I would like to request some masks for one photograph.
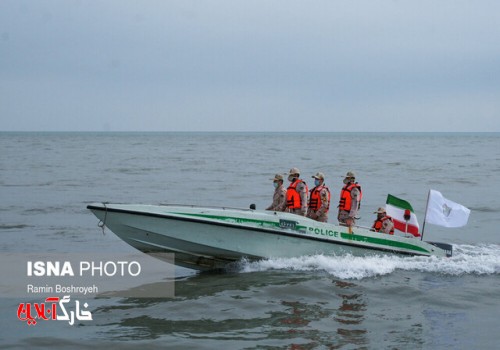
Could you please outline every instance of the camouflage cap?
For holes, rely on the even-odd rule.
[[[373,212],[377,214],[386,213],[386,209],[383,207],[379,207],[377,211]]]
[[[291,168],[288,175],[300,175],[300,170],[297,168]]]
[[[356,177],[354,172],[353,171],[349,171],[347,172],[345,177],[348,178],[354,178]]]
[[[273,179],[270,180],[274,181],[283,181],[283,176],[280,174],[276,174]]]
[[[312,178],[323,180],[324,180],[324,174],[320,172],[317,172],[316,175],[313,175]]]

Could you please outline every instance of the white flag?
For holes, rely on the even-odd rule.
[[[431,189],[429,195],[429,200],[426,215],[426,222],[437,225],[447,227],[458,227],[465,226],[468,221],[470,210],[464,206],[444,198],[440,192]]]

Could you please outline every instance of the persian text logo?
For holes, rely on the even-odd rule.
[[[70,302],[70,296],[67,295],[62,298],[56,297],[49,297],[45,299],[45,302],[41,303],[20,303],[17,311],[17,315],[19,320],[27,322],[28,325],[37,325],[37,320],[50,321],[68,321],[70,325],[74,325],[75,319],[81,321],[88,321],[92,320],[92,315],[90,311],[81,309],[79,300],[75,300],[75,310],[70,310],[69,313],[66,305]],[[86,310],[89,305],[85,302],[83,306]]]

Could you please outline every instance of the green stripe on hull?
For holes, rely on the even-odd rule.
[[[203,214],[185,213],[173,213],[176,214],[197,217],[222,221],[229,223],[236,223],[243,224],[247,223],[254,224],[257,226],[265,228],[281,228],[279,222],[271,221],[267,221],[252,219],[236,217],[232,217],[224,216]],[[305,230],[307,226],[301,226],[297,225],[296,228],[298,230]]]
[[[430,252],[424,248],[409,243],[405,243],[397,241],[389,241],[385,239],[381,238],[376,238],[357,235],[356,234],[342,233],[341,236],[344,239],[359,242],[364,242],[368,243],[373,244],[388,246],[396,248],[408,249],[409,250],[417,251],[430,254]]]
[[[384,238],[376,238],[342,232],[340,232],[340,238],[349,241],[376,245],[385,249],[395,248],[406,249],[412,251],[430,254],[428,250],[419,246],[408,243],[383,239]],[[232,217],[206,214],[184,213],[174,213],[174,214],[217,220],[233,223],[250,223],[263,228],[281,228],[279,222],[258,220],[238,217]],[[313,234],[316,230],[315,228],[301,225],[296,225],[295,230],[303,234]],[[337,231],[333,231],[332,232],[337,233]]]

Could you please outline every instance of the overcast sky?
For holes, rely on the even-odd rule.
[[[110,0],[96,1],[0,0],[0,131],[357,131],[500,131],[500,1],[422,0],[380,1],[374,0],[316,1],[230,0],[226,1]]]

